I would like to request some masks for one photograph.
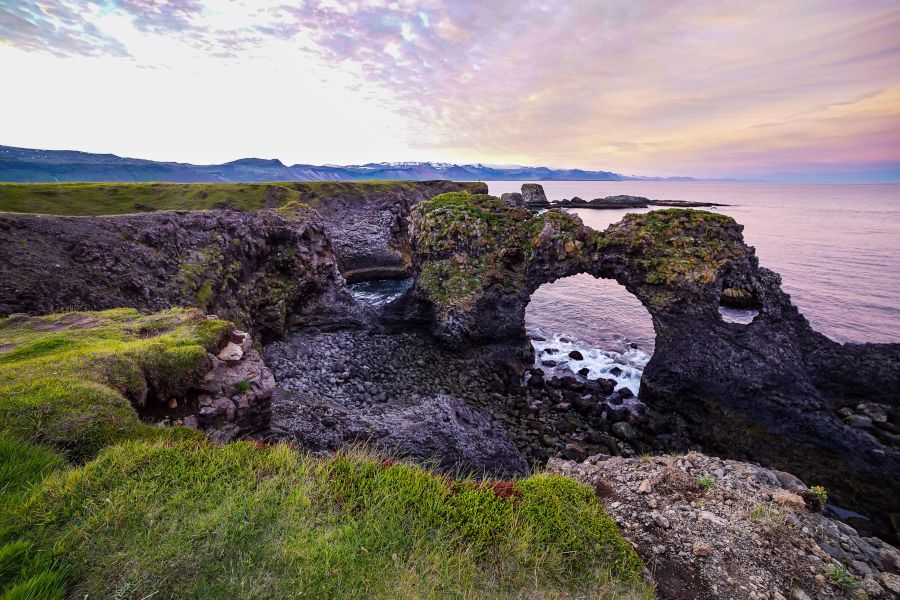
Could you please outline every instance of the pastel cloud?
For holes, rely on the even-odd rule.
[[[900,165],[900,5],[893,0],[798,0],[793,2],[722,0],[570,0],[554,4],[532,0],[368,0],[240,1],[218,0],[43,0],[36,2],[13,1],[0,8],[0,41],[18,49],[56,55],[128,57],[142,66],[180,69],[178,59],[154,60],[153,39],[175,44],[200,61],[247,61],[265,55],[300,67],[299,78],[317,66],[352,93],[397,115],[404,124],[398,134],[410,158],[511,162],[609,169],[631,173],[751,176],[805,170],[864,170],[869,165]],[[236,139],[233,155],[245,155]]]

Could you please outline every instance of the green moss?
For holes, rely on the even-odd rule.
[[[200,309],[205,311],[208,307],[209,303],[213,296],[212,282],[209,280],[204,280],[196,294],[197,306]]]
[[[627,214],[621,222],[610,227],[602,233],[603,247],[615,246],[627,249],[634,257],[634,262],[647,271],[647,283],[674,286],[706,285],[715,282],[718,270],[730,259],[738,258],[747,251],[741,240],[729,236],[729,232],[735,225],[733,219],[724,215],[703,211],[684,209],[665,209],[642,214]]]
[[[603,598],[650,597],[639,581],[641,562],[588,488],[555,476],[536,476],[513,484],[517,493],[502,498],[489,487],[472,481],[455,482],[410,465],[391,465],[345,454],[326,460],[308,458],[284,446],[262,447],[244,442],[217,447],[204,443],[130,443],[108,449],[88,465],[50,477],[17,512],[18,533],[38,550],[44,563],[72,566],[72,597],[128,597],[279,598],[322,598],[473,597],[486,598],[580,596]]]
[[[559,210],[551,210],[537,216],[527,210],[511,207],[495,197],[458,192],[443,194],[418,205],[413,221],[413,234],[416,240],[416,253],[422,264],[417,286],[426,292],[441,310],[468,309],[482,297],[486,289],[497,285],[509,294],[522,290],[528,261],[539,250],[544,252],[542,234],[548,226],[552,232],[549,247],[558,246],[558,258],[581,256],[588,251],[584,241],[575,238],[583,234],[583,226],[578,218]]]
[[[185,388],[197,375],[206,358],[206,350],[214,348],[232,326],[224,321],[210,321],[195,311],[173,310],[149,316],[128,309],[90,313],[73,313],[28,319],[0,320],[0,346],[7,350],[0,354],[0,429],[26,441],[34,441],[57,450],[74,459],[85,459],[115,440],[136,437],[178,437],[195,435],[189,430],[156,428],[139,422],[133,404],[143,403],[149,384],[160,394],[174,393]]]
[[[439,306],[465,306],[476,300],[482,287],[485,270],[484,261],[479,259],[466,259],[462,264],[454,259],[432,261],[425,264],[419,274],[418,285],[429,293],[432,299],[436,301]]]
[[[291,200],[278,208],[277,212],[286,218],[296,220],[305,220],[311,215],[312,210],[308,204],[296,201],[297,200]]]

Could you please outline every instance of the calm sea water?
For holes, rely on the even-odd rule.
[[[744,225],[744,240],[755,247],[761,265],[782,274],[784,289],[816,329],[839,342],[900,342],[900,184],[856,185],[829,185],[736,183],[590,182],[541,182],[550,201],[577,196],[587,199],[625,193],[649,198],[717,202],[731,205],[717,209]],[[654,334],[648,313],[638,301],[616,282],[580,275],[542,286],[533,296],[525,319],[530,331],[546,335],[569,335],[597,348],[620,350],[635,346],[652,353]],[[620,220],[627,212],[647,212],[642,210],[578,210],[584,223],[598,230]],[[487,182],[493,195],[520,190],[522,182]]]

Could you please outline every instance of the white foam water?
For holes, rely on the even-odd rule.
[[[570,336],[554,334],[532,327],[529,332],[535,353],[535,366],[542,369],[549,375],[559,375],[568,371],[580,376],[579,369],[588,369],[586,378],[592,380],[602,378],[616,380],[615,390],[627,388],[637,397],[643,370],[652,356],[638,348],[630,347],[624,339],[620,350],[595,348]],[[568,356],[573,351],[579,352],[584,357],[580,360]],[[546,360],[556,361],[556,366],[546,366],[541,363]]]
[[[347,285],[352,296],[361,303],[376,307],[381,307],[397,299],[411,287],[413,280],[412,278],[405,279],[383,280],[376,280]]]

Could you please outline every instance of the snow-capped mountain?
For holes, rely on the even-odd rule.
[[[519,166],[493,166],[478,163],[461,165],[441,162],[383,162],[358,165],[286,165],[277,159],[245,158],[217,165],[204,165],[125,158],[110,154],[96,154],[74,151],[40,150],[0,146],[0,181],[25,182],[107,181],[242,182],[345,180],[416,180],[447,179],[467,181],[512,180],[593,180],[608,181],[638,179],[649,179],[624,176],[613,172]]]

